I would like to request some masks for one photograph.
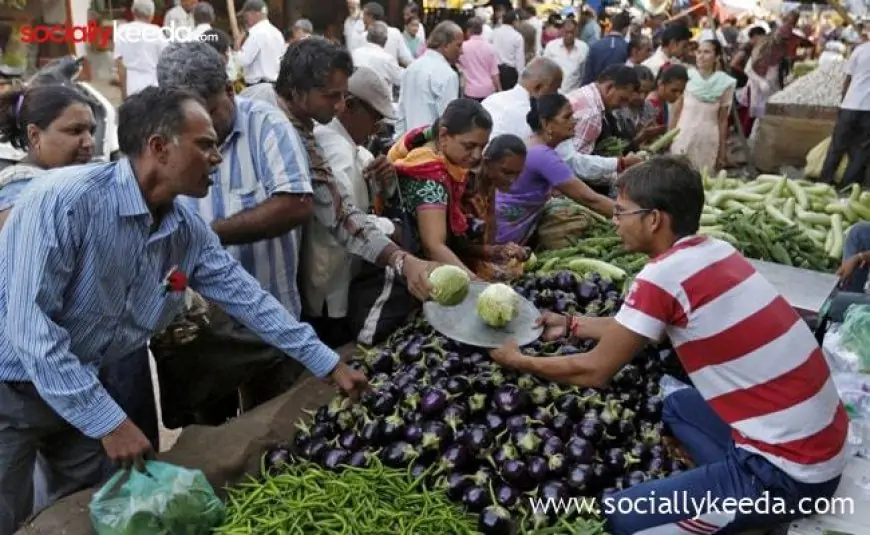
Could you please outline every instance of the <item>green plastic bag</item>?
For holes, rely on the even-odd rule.
[[[123,470],[118,472],[92,497],[89,507],[92,522],[97,535],[205,535],[222,523],[225,515],[225,508],[202,472],[156,461],[147,461],[144,473],[136,470]]]
[[[865,373],[870,371],[870,306],[854,304],[848,307],[844,316],[844,320],[839,332],[843,347],[857,354],[860,360],[860,371]]]

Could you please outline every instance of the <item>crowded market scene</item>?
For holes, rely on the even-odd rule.
[[[870,535],[870,368],[870,5],[860,1],[693,0],[411,1],[164,1],[6,0],[0,9],[0,319],[0,535],[320,535]]]

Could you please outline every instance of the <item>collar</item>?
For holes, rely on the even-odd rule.
[[[113,183],[118,201],[118,213],[123,218],[135,218],[146,216],[150,226],[152,219],[152,215],[147,205],[134,173],[129,159],[124,157],[115,164],[115,174]],[[152,234],[149,240],[159,239],[168,235],[179,227],[179,216],[173,199],[173,207],[165,214],[158,230]]]
[[[262,27],[269,24],[269,19],[265,18],[256,23],[250,27],[249,32],[249,33],[258,27]]]
[[[246,128],[246,122],[243,121],[241,109],[246,102],[246,101],[235,96],[234,100],[235,104],[235,115],[231,131],[221,145],[220,150],[222,153],[237,140],[239,136],[245,132]]]
[[[483,40],[483,36],[481,35],[471,35],[468,40],[470,41],[474,40],[477,41],[481,41]]]
[[[603,98],[598,87],[596,82],[591,82],[593,83],[588,84],[589,90],[592,94],[596,107],[599,112],[605,112],[605,107],[603,102]]]
[[[449,66],[449,62],[447,60],[443,55],[443,54],[433,49],[426,49],[423,55],[427,57],[435,58],[440,61]]]
[[[517,95],[522,97],[526,103],[529,103],[530,98],[530,94],[526,88],[519,83],[518,83],[509,91],[517,93]]]
[[[347,141],[352,147],[356,148],[357,146],[356,142],[352,138],[338,117],[335,117],[326,127],[334,131]]]

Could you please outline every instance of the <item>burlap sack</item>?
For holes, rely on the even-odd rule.
[[[760,121],[756,135],[753,152],[757,169],[763,172],[776,173],[780,167],[785,165],[803,168],[807,153],[827,137],[831,135],[835,121],[823,119],[800,118],[767,114]]]
[[[593,223],[591,217],[587,214],[572,200],[561,198],[554,198],[549,201],[540,220],[537,231],[537,244],[539,250],[553,250],[572,246],[576,239],[584,233]]]

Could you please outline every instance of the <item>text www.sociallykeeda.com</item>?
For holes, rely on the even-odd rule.
[[[545,515],[592,514],[598,515],[629,514],[655,514],[678,515],[695,518],[711,513],[724,513],[730,515],[746,514],[801,515],[831,514],[848,515],[854,514],[855,506],[853,498],[844,497],[824,498],[802,498],[795,504],[775,496],[771,496],[766,492],[756,498],[723,498],[712,495],[709,491],[703,496],[691,495],[685,491],[680,491],[671,496],[656,496],[654,491],[650,496],[632,498],[607,496],[601,500],[583,497],[575,497],[564,499],[546,498],[548,499],[530,498],[529,502],[533,513]]]

